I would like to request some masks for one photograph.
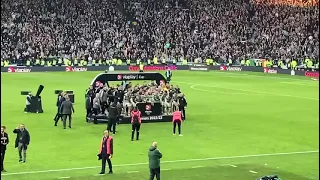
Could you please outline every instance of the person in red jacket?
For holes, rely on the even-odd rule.
[[[132,142],[134,138],[134,134],[136,131],[136,140],[139,140],[139,132],[141,124],[141,113],[138,109],[137,107],[134,107],[133,111],[131,113],[131,117],[132,131],[131,140]]]
[[[105,130],[104,132],[104,136],[102,138],[100,145],[100,150],[98,155],[99,157],[99,161],[101,158],[102,162],[102,166],[100,174],[105,174],[106,161],[107,161],[109,168],[109,173],[107,174],[111,174],[113,173],[111,159],[113,155],[113,139],[109,134],[108,130]]]
[[[176,135],[176,127],[178,124],[178,130],[179,136],[182,136],[181,131],[182,115],[181,111],[176,111],[172,113],[173,117],[173,120],[172,118],[173,124],[173,135]]]

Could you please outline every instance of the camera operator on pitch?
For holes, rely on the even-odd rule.
[[[26,97],[26,106],[24,112],[25,110],[25,113],[31,112],[31,105],[33,94],[32,96],[31,91]]]

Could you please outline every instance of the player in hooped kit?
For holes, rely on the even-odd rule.
[[[132,142],[134,138],[134,134],[136,131],[136,140],[139,140],[139,136],[141,124],[142,123],[141,120],[141,116],[142,116],[140,111],[139,111],[137,107],[134,107],[134,109],[131,113],[131,117],[132,131],[131,140]]]

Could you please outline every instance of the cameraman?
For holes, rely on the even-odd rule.
[[[30,92],[26,97],[26,104],[25,113],[31,112],[31,105],[32,99],[32,95]]]

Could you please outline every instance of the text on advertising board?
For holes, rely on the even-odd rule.
[[[223,71],[242,71],[242,67],[234,67],[220,66],[220,70]]]
[[[147,121],[154,120],[162,120],[163,118],[164,117],[160,115],[158,116],[149,116],[141,117],[141,120]]]
[[[65,68],[66,72],[86,72],[87,70],[87,68],[80,68],[68,66]]]
[[[166,70],[170,69],[168,70],[178,70],[177,66],[173,65],[154,65],[150,66],[144,66],[144,71],[153,71]],[[141,70],[139,68],[139,66],[131,66],[133,65],[129,66],[129,71],[137,71]]]
[[[144,80],[145,78],[145,76],[143,75],[123,75],[119,74],[118,76],[117,74],[117,79],[120,80]]]
[[[307,71],[306,73],[305,71],[305,76],[312,77],[319,77],[319,72],[313,72]]]
[[[27,68],[20,68],[8,67],[7,72],[10,73],[15,73],[13,72],[22,73],[27,73],[31,72],[31,69]]]
[[[190,66],[189,70],[192,71],[209,71],[209,67],[207,66]]]
[[[276,74],[279,72],[275,69],[264,68],[264,73]]]

